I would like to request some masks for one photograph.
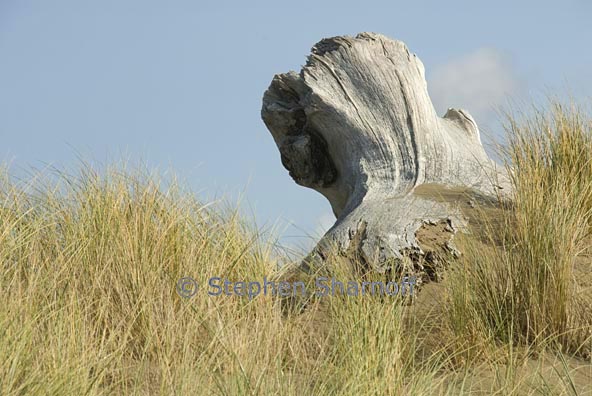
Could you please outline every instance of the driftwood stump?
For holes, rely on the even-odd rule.
[[[282,163],[297,184],[317,190],[328,199],[337,220],[302,264],[303,270],[323,263],[332,248],[370,269],[380,272],[391,271],[422,272],[431,252],[426,252],[418,241],[418,234],[428,226],[450,236],[441,239],[440,250],[457,253],[451,242],[455,232],[464,226],[463,219],[453,205],[415,193],[419,186],[431,185],[468,187],[486,197],[495,197],[502,187],[508,193],[509,187],[504,171],[489,158],[482,145],[478,128],[473,118],[464,110],[450,108],[442,118],[437,115],[428,94],[422,62],[403,43],[378,34],[362,33],[353,38],[345,36],[323,39],[313,47],[306,64],[299,73],[291,72],[275,75],[263,98],[262,117],[280,151]]]

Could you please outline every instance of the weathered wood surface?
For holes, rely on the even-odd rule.
[[[337,221],[325,235],[303,265],[305,269],[312,263],[322,263],[331,247],[336,247],[340,252],[355,255],[356,260],[377,271],[383,272],[398,266],[399,270],[418,265],[426,255],[417,239],[418,230],[427,225],[444,224],[443,230],[452,236],[463,223],[462,216],[448,203],[414,194],[418,186],[427,184],[470,187],[484,196],[494,197],[501,188],[508,193],[509,187],[504,171],[489,158],[481,144],[479,130],[473,118],[465,110],[449,109],[443,117],[438,116],[429,97],[422,63],[403,43],[378,34],[362,33],[353,38],[345,36],[324,39],[315,45],[301,73],[291,72],[276,75],[263,97],[262,116],[280,151],[282,163],[297,184],[319,191],[329,200]],[[454,247],[447,238],[443,249],[454,254]]]

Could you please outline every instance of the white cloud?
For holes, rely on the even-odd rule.
[[[473,52],[435,67],[428,76],[428,88],[435,107],[439,115],[443,115],[449,107],[466,109],[479,122],[487,122],[492,120],[500,106],[506,103],[507,99],[514,95],[518,92],[520,84],[508,56],[500,51],[492,48],[480,48]]]

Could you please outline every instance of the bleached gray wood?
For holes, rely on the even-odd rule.
[[[463,223],[461,216],[450,205],[414,195],[414,189],[421,184],[434,183],[450,186],[470,186],[486,195],[494,196],[499,188],[509,189],[504,172],[487,155],[482,146],[478,128],[473,118],[465,110],[449,109],[442,118],[437,115],[428,94],[423,64],[403,43],[378,34],[362,33],[353,38],[346,36],[323,39],[313,47],[306,64],[299,73],[293,72],[276,75],[263,97],[262,116],[280,151],[282,163],[297,184],[317,190],[328,199],[337,220],[305,262],[305,267],[315,260],[324,260],[330,246],[336,246],[340,252],[354,252],[363,262],[381,272],[393,263],[405,265],[406,259],[424,254],[417,242],[415,234],[422,225],[445,221],[452,235]]]

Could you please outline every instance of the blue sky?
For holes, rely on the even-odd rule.
[[[228,195],[235,198],[241,191],[261,226],[279,221],[285,230],[283,241],[292,244],[312,243],[305,235],[322,233],[333,221],[329,205],[319,193],[295,185],[281,165],[279,154],[260,117],[261,96],[276,73],[300,69],[311,46],[323,37],[372,31],[402,40],[421,58],[426,68],[429,91],[440,115],[449,107],[463,107],[476,117],[484,133],[499,135],[500,129],[495,110],[512,99],[528,99],[545,93],[570,93],[577,101],[588,102],[592,92],[592,4],[586,0],[558,1],[407,1],[361,2],[335,1],[261,2],[108,0],[98,1],[48,1],[0,0],[0,158],[16,168],[41,167],[48,163],[61,167],[75,167],[77,155],[102,163],[122,157],[145,160],[149,166],[174,169],[194,189],[212,196]]]

